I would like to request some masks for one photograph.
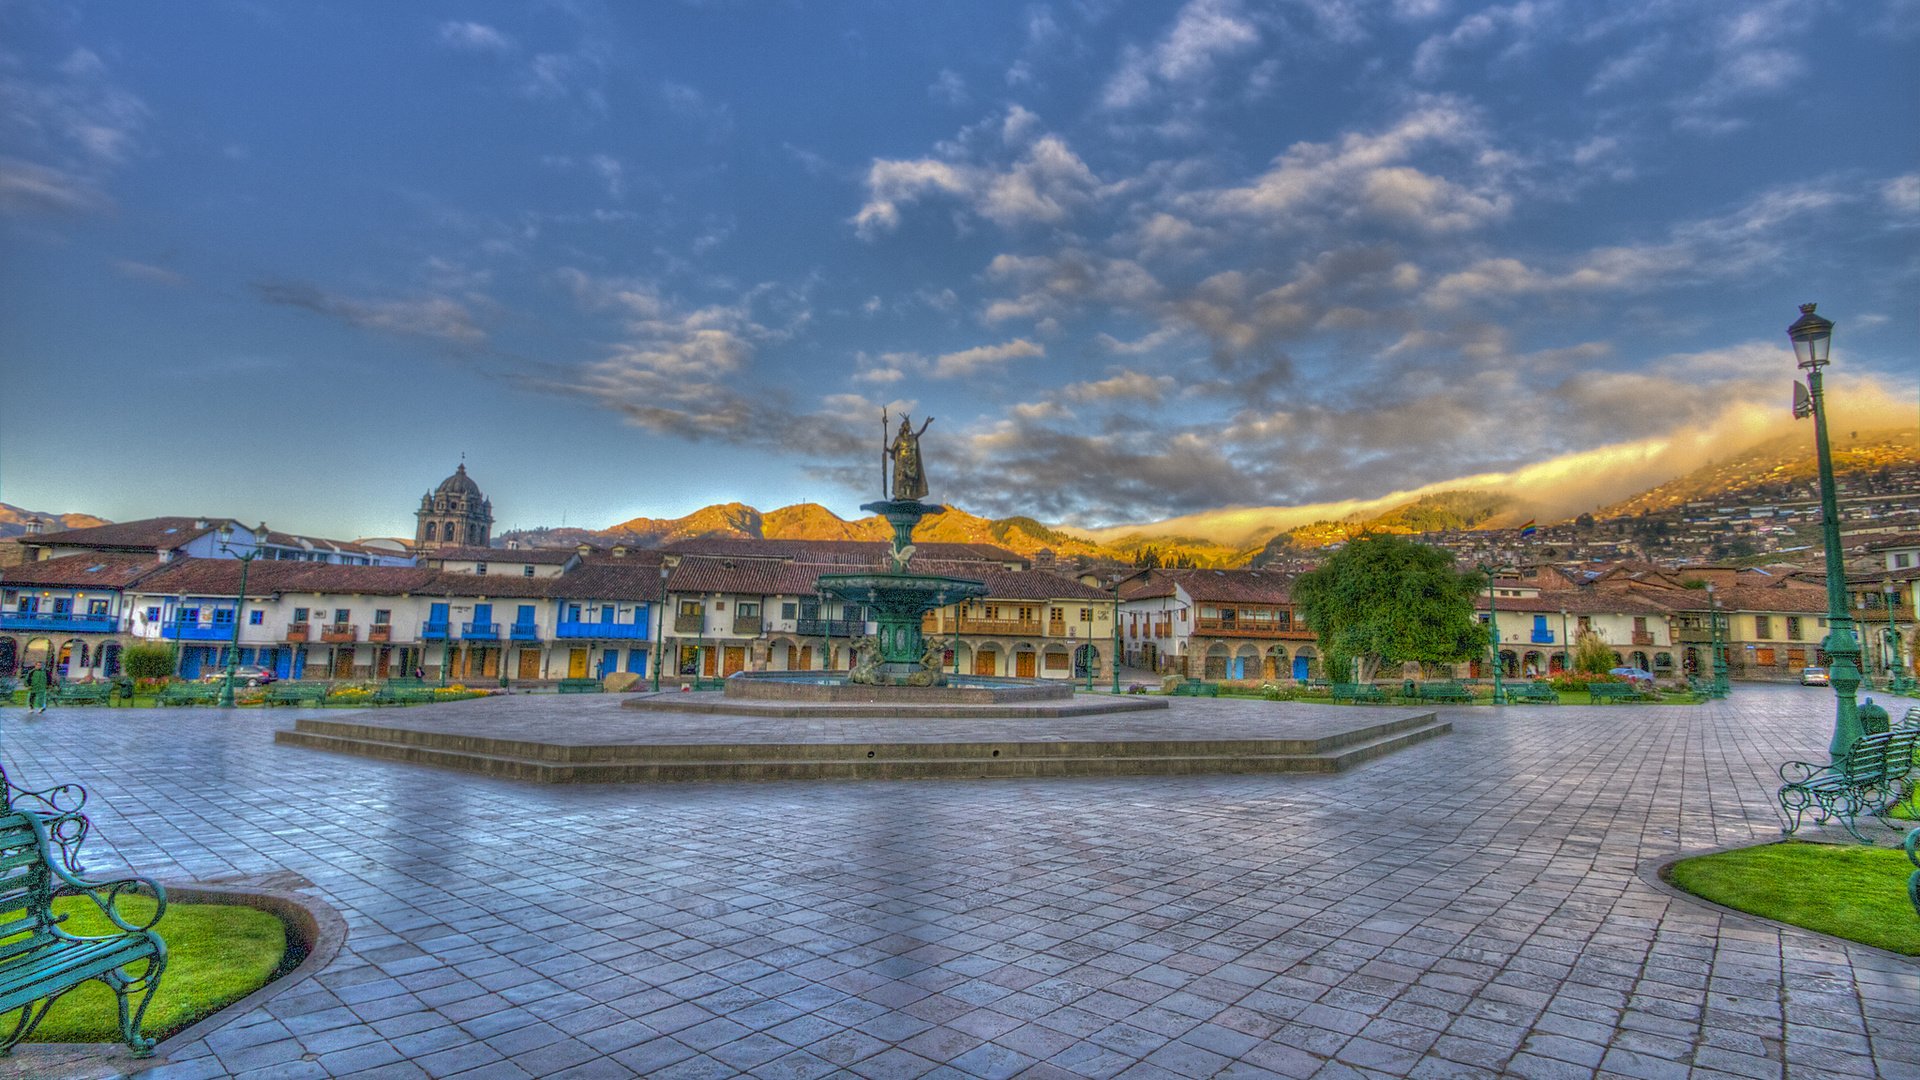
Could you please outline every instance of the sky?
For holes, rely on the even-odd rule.
[[[1792,357],[1783,330],[1810,299],[1837,325],[1827,388],[1837,410],[1914,417],[1920,264],[1920,3],[1378,0],[968,2],[322,3],[215,0],[191,6],[0,0],[0,500],[105,517],[219,513],[326,536],[411,534],[417,500],[462,460],[493,501],[499,527],[609,524],[735,500],[766,508],[813,500],[847,516],[879,493],[881,409],[935,419],[924,440],[932,497],[972,511],[1087,527],[1245,516],[1245,508],[1367,503],[1472,478],[1573,502],[1775,429],[1787,430]]]

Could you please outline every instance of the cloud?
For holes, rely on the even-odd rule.
[[[1037,359],[1045,356],[1045,347],[1020,337],[997,345],[981,346],[941,355],[935,358],[931,364],[930,373],[935,378],[955,378],[976,375],[987,369],[996,368],[1016,359]]]
[[[725,137],[733,131],[734,123],[730,107],[724,103],[712,101],[697,89],[689,85],[668,80],[661,85],[661,95],[663,102],[672,114],[700,129],[708,139],[716,141]]]
[[[129,278],[149,283],[178,288],[189,283],[184,276],[174,271],[161,267],[136,261],[122,259],[114,260],[111,264],[116,271]]]
[[[504,55],[517,51],[517,45],[511,37],[488,25],[466,21],[446,21],[438,27],[436,39],[442,46],[459,51]]]
[[[928,95],[932,100],[945,105],[957,107],[967,104],[970,99],[965,80],[957,73],[949,69],[943,69],[928,88]]]
[[[1121,63],[1108,80],[1100,96],[1101,107],[1110,110],[1136,109],[1152,102],[1159,94],[1171,90],[1190,90],[1209,81],[1220,60],[1253,50],[1260,43],[1261,33],[1236,0],[1188,0],[1165,35],[1149,49],[1130,46],[1123,52]]]
[[[1177,388],[1177,379],[1164,375],[1149,375],[1143,372],[1123,369],[1105,379],[1068,384],[1061,392],[1067,399],[1082,402],[1102,402],[1129,399],[1157,405]]]
[[[0,156],[0,212],[9,216],[26,216],[46,214],[79,215],[98,211],[111,207],[112,203],[97,187],[92,180],[69,171]]]
[[[1515,39],[1508,51],[1526,48],[1529,33],[1536,29],[1550,5],[1527,0],[1518,3],[1477,11],[1465,18],[1446,34],[1429,37],[1416,48],[1412,69],[1415,79],[1433,81],[1445,75],[1455,55],[1477,48],[1503,33]]]
[[[350,297],[301,282],[259,282],[253,287],[266,303],[298,308],[364,329],[396,335],[438,338],[464,345],[481,345],[488,336],[475,322],[471,310],[462,302],[442,296],[426,296],[401,299],[359,298]]]
[[[1024,144],[1024,153],[1005,166],[939,158],[873,161],[866,177],[867,199],[851,221],[860,238],[872,240],[899,227],[903,209],[928,198],[944,197],[958,202],[971,213],[1009,230],[1029,225],[1058,225],[1097,199],[1103,187],[1097,177],[1057,134],[1031,135],[1039,120],[1016,104],[993,127],[998,144]],[[971,153],[959,143],[947,148],[955,158]],[[977,137],[983,128],[969,133]]]
[[[114,202],[103,192],[108,179],[135,154],[138,136],[150,114],[144,101],[115,84],[103,59],[91,50],[76,47],[47,70],[34,71],[18,60],[0,51],[0,145],[6,145],[9,155],[0,156],[0,213],[15,216],[88,214],[110,209]]]

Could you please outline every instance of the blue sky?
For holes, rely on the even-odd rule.
[[[1809,298],[1839,323],[1830,382],[1838,406],[1867,411],[1914,400],[1920,170],[1915,4],[1349,0],[903,4],[862,3],[88,4],[0,1],[0,355],[9,407],[0,423],[0,499],[117,518],[204,511],[333,535],[411,532],[411,505],[464,454],[504,525],[608,524],[736,499],[765,508],[811,499],[848,515],[876,489],[880,407],[938,418],[926,439],[934,496],[975,511],[1097,526],[1252,507],[1363,503],[1472,476],[1569,499],[1596,475],[1618,488],[1785,423],[1791,362],[1782,331]]]

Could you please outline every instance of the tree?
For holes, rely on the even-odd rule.
[[[1598,630],[1580,630],[1575,639],[1572,661],[1575,672],[1591,675],[1604,675],[1617,665],[1612,650]]]
[[[141,679],[166,678],[173,673],[175,660],[172,647],[156,644],[132,644],[123,649],[121,658],[122,670],[130,677]]]
[[[1356,538],[1334,553],[1320,568],[1296,579],[1291,590],[1294,604],[1315,631],[1331,677],[1368,681],[1380,663],[1453,663],[1473,657],[1485,647],[1485,632],[1474,615],[1474,598],[1480,585],[1477,576],[1457,570],[1447,551],[1391,535],[1367,534]]]

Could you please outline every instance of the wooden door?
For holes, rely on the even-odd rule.
[[[347,646],[336,649],[334,654],[333,677],[339,679],[351,678],[353,676],[355,647]]]
[[[716,654],[717,650],[711,647],[702,649],[702,668],[704,677],[713,677],[716,673]]]
[[[518,678],[523,680],[536,679],[540,677],[541,659],[539,650],[533,649],[521,649],[518,653]]]
[[[974,659],[974,674],[984,676],[992,676],[997,675],[997,653],[992,651],[976,651]]]
[[[381,646],[376,653],[376,665],[375,676],[380,679],[387,679],[390,675],[391,649]]]
[[[811,645],[800,646],[797,670],[813,670],[813,650]]]
[[[744,646],[726,646],[724,652],[724,662],[722,674],[728,676],[740,671],[744,670],[746,652]]]
[[[1020,652],[1015,654],[1016,676],[1023,678],[1034,678],[1036,674],[1036,667],[1035,654],[1031,652]]]
[[[585,678],[587,674],[588,656],[587,649],[569,649],[567,674],[567,678],[574,679]]]

